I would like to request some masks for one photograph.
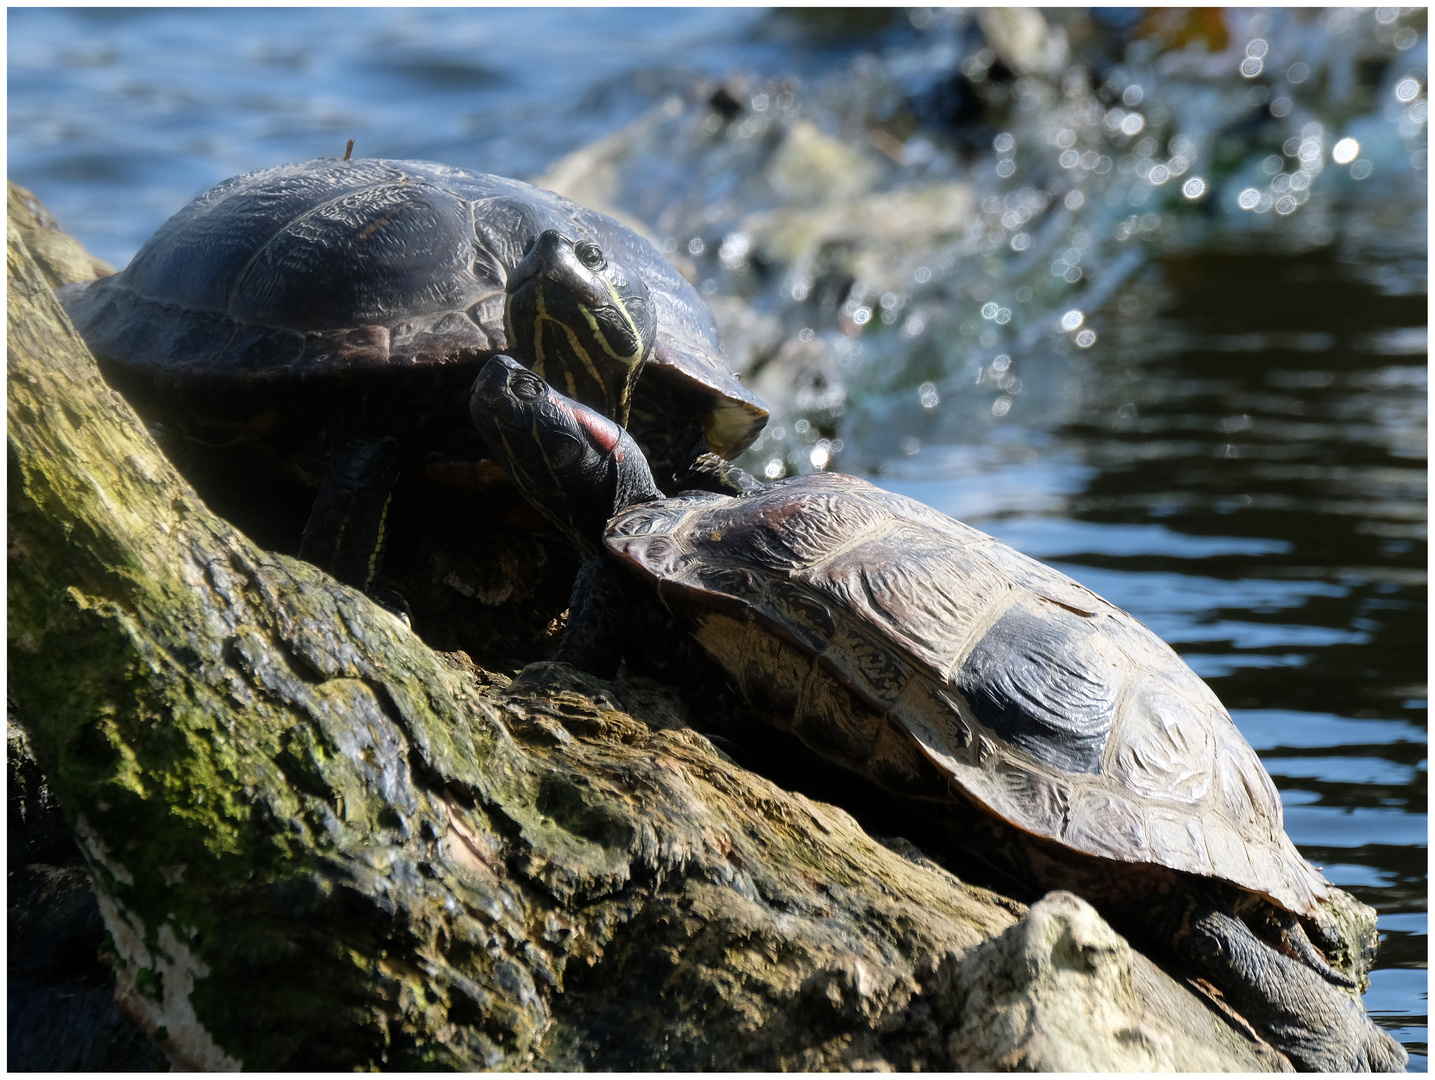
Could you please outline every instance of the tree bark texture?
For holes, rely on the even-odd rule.
[[[8,258],[9,695],[12,712],[83,856],[107,933],[117,1002],[177,1067],[214,1069],[487,1068],[512,1069],[1282,1069],[1285,1060],[1223,1020],[1127,945],[1083,900],[1057,893],[1030,909],[962,882],[903,842],[877,843],[844,811],[788,792],[734,764],[686,723],[683,703],[653,682],[595,680],[561,665],[533,665],[517,683],[428,648],[394,615],[302,561],[262,550],[207,508],[159,451],[127,403],[108,387],[52,297],[53,284],[95,271],[92,260],[39,264],[31,242],[47,223],[12,189]]]

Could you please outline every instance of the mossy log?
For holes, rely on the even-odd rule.
[[[118,1004],[178,1067],[273,1069],[467,1068],[532,1069],[1282,1069],[1285,1060],[1225,1022],[1125,943],[1083,901],[1061,893],[1027,909],[959,880],[902,842],[877,843],[844,811],[789,792],[734,764],[685,722],[682,703],[652,683],[594,680],[560,665],[533,666],[517,684],[431,650],[394,615],[303,562],[260,549],[201,502],[100,373],[53,299],[52,285],[87,269],[84,259],[42,270],[26,237],[40,222],[12,199],[8,249],[9,694],[12,711],[81,850],[105,924]]]

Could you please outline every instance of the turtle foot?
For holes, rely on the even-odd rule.
[[[1351,1015],[1332,1019],[1331,1025],[1314,1032],[1306,1026],[1290,1027],[1279,1024],[1266,1024],[1266,1033],[1291,1062],[1301,1071],[1326,1072],[1405,1072],[1409,1054],[1391,1035],[1375,1026],[1358,1005],[1352,1002]]]
[[[1403,1072],[1409,1055],[1390,1035],[1376,1026],[1357,997],[1332,985],[1322,973],[1271,948],[1255,936],[1241,920],[1228,910],[1195,907],[1175,942],[1178,953],[1221,990],[1228,1002],[1301,1071],[1368,1072]]]
[[[677,477],[679,484],[685,489],[705,490],[728,495],[741,496],[759,493],[768,489],[766,485],[738,466],[711,452],[702,452],[695,457],[686,475]]]

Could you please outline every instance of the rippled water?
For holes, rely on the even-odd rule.
[[[968,16],[851,12],[837,20],[750,10],[9,10],[9,169],[94,251],[120,266],[166,216],[208,184],[246,169],[340,152],[351,136],[364,156],[418,157],[533,178],[565,155],[644,117],[609,153],[603,196],[672,249],[718,309],[733,357],[774,402],[773,430],[749,463],[782,471],[832,465],[866,473],[1060,567],[1151,625],[1216,688],[1281,788],[1289,834],[1332,880],[1378,908],[1384,942],[1366,1004],[1425,1068],[1427,847],[1426,728],[1427,319],[1424,181],[1425,21],[1392,9],[1205,17],[1061,16],[1067,41],[1090,81],[1015,80],[1008,104],[971,105],[982,40]],[[855,270],[829,253],[784,255],[772,220],[791,223],[800,198],[833,200],[837,191],[882,257]],[[848,147],[826,191],[776,197],[774,151],[804,119]],[[894,240],[901,204],[861,201],[924,186],[970,200],[977,224],[938,239],[933,217]],[[1202,75],[1206,51],[1244,47],[1269,70],[1259,78]],[[728,124],[705,106],[715,78],[727,78],[741,107]],[[1360,141],[1360,159],[1337,164],[1334,143],[1345,135]],[[1199,177],[1208,190],[1191,200],[1177,187]],[[1128,114],[1150,126],[1128,137],[1118,127]],[[1151,180],[1155,165],[1181,172],[1170,184]]]

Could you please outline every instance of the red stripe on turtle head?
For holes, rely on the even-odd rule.
[[[593,444],[606,453],[614,453],[619,461],[624,460],[620,445],[622,429],[615,423],[584,407],[574,407],[555,398],[554,403],[571,417],[588,435]]]

